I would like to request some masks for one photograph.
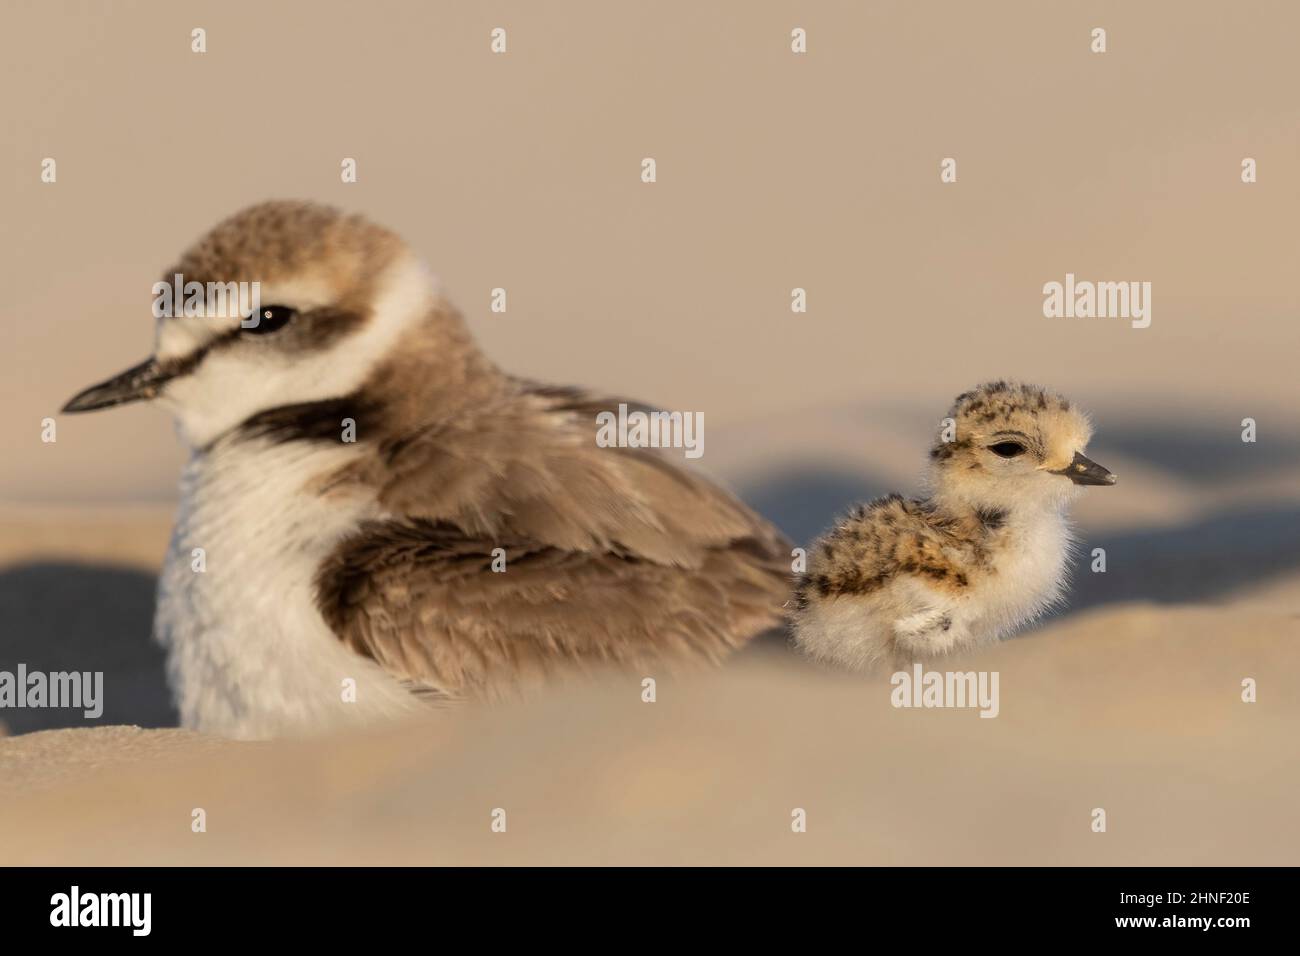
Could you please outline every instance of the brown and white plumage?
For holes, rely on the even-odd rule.
[[[318,600],[327,621],[351,649],[373,658],[393,673],[458,694],[479,692],[576,662],[648,664],[668,658],[716,661],[762,629],[777,623],[776,610],[785,599],[788,550],[773,530],[725,492],[677,467],[653,450],[598,448],[592,439],[595,409],[618,407],[569,390],[541,389],[503,378],[501,395],[488,406],[465,410],[457,420],[403,429],[377,440],[379,455],[330,481],[360,482],[376,490],[379,503],[395,517],[365,523],[340,543],[317,573]],[[492,572],[492,552],[503,550],[507,571]]]
[[[715,661],[778,621],[789,589],[788,546],[773,528],[730,495],[682,467],[663,451],[598,447],[596,413],[617,408],[619,401],[527,382],[503,373],[483,355],[420,262],[395,235],[365,220],[313,204],[273,202],[247,209],[215,228],[170,270],[198,282],[259,281],[263,306],[278,305],[276,324],[249,332],[237,319],[160,319],[154,358],[70,401],[73,412],[154,396],[173,411],[192,454],[182,479],[182,504],[160,587],[155,631],[169,651],[169,668],[185,725],[236,736],[254,737],[406,712],[426,697],[492,697],[546,674],[598,665],[648,667]],[[202,549],[207,570],[195,573],[191,557]],[[492,570],[494,552],[505,556],[505,571]]]
[[[1082,455],[1092,433],[1089,419],[1062,397],[1036,386],[993,382],[958,396],[931,454],[930,495],[913,501],[894,494],[852,510],[810,549],[808,568],[797,584],[792,621],[797,645],[816,659],[858,670],[890,663],[896,666],[997,640],[1036,617],[1061,596],[1070,539],[1065,510],[1079,484],[1113,485],[1114,476]]]

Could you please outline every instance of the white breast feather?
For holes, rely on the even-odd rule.
[[[257,738],[371,720],[414,710],[420,705],[404,686],[371,661],[348,650],[329,628],[316,607],[313,577],[320,562],[359,521],[382,516],[371,499],[324,500],[304,486],[312,477],[335,469],[356,454],[355,448],[255,441],[222,450],[219,456],[197,455],[184,470],[180,511],[160,582],[154,634],[167,649],[169,677],[185,727],[237,738]],[[204,548],[206,571],[192,569],[194,548]],[[344,680],[356,681],[356,703],[344,702]]]

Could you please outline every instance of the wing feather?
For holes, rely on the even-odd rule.
[[[594,411],[618,406],[573,390],[524,388],[513,402],[475,416],[422,429],[382,448],[385,466],[380,502],[393,518],[369,523],[342,542],[317,576],[318,603],[326,620],[347,646],[404,679],[449,694],[483,694],[568,667],[607,663],[632,665],[672,659],[714,661],[779,621],[790,590],[789,545],[777,531],[725,491],[651,450],[597,448]],[[505,571],[492,570],[494,548],[505,551]]]

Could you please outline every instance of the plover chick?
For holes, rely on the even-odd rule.
[[[165,282],[260,282],[260,321],[174,317],[157,321],[155,354],[147,361],[74,397],[64,410],[75,413],[150,398],[173,411],[191,455],[182,477],[179,513],[160,581],[154,633],[167,649],[169,675],[184,726],[235,737],[262,737],[405,713],[439,700],[498,696],[521,684],[576,666],[618,664],[653,676],[667,662],[714,661],[780,620],[789,592],[789,547],[775,530],[737,500],[654,450],[598,447],[596,413],[617,408],[620,400],[528,382],[501,372],[481,353],[425,268],[394,234],[367,221],[310,203],[270,202],[244,210],[215,228],[167,271]]]
[[[1088,418],[1061,396],[1036,386],[995,382],[958,396],[929,458],[928,497],[913,501],[894,494],[856,508],[810,549],[807,570],[797,584],[792,619],[796,645],[816,659],[854,669],[890,664],[897,666],[998,640],[1039,615],[1061,597],[1070,542],[1065,510],[1081,485],[1114,485],[1116,476],[1083,455],[1092,432]]]

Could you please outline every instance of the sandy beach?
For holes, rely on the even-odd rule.
[[[1296,618],[1259,600],[1213,610],[1128,605],[1092,612],[1001,648],[978,664],[1001,673],[1003,707],[998,719],[982,720],[972,711],[903,712],[889,706],[887,685],[812,672],[770,652],[754,654],[708,680],[661,684],[655,704],[642,703],[636,681],[606,682],[516,707],[447,716],[357,735],[297,742],[232,743],[182,731],[112,727],[38,732],[0,742],[0,862],[90,864],[1173,864],[1288,865],[1300,849],[1290,817],[1300,773],[1290,755],[1298,717]],[[1241,675],[1264,675],[1258,704],[1239,701]],[[1107,811],[1107,833],[1091,832],[1091,813],[1099,806]],[[207,832],[190,832],[194,808],[205,811]],[[790,831],[795,809],[807,812],[807,832]],[[492,813],[506,810],[507,832],[492,832]]]

